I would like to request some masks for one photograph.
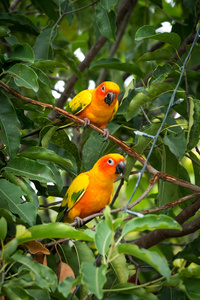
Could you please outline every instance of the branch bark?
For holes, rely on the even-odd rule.
[[[194,216],[200,207],[200,198],[199,198],[183,210],[175,219],[178,223],[182,225],[182,230],[158,229],[151,232],[147,234],[143,237],[133,242],[135,244],[142,248],[149,248],[155,245],[159,244],[159,243],[167,238],[184,236],[192,233],[200,229],[200,217],[198,217],[186,223],[185,223],[190,217]]]

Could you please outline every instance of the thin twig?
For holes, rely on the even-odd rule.
[[[193,158],[187,154],[184,155],[191,160],[196,164],[199,166],[200,166],[200,163],[198,162]]]
[[[70,1],[66,0],[66,4],[62,14],[54,25],[55,28],[58,24],[59,24],[66,14],[66,11],[68,7],[69,2]]]

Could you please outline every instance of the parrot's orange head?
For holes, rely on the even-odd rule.
[[[125,169],[125,162],[124,164],[125,159],[124,157],[120,155],[115,153],[111,153],[111,154],[106,155],[99,159],[95,165],[99,168],[97,169],[104,174],[104,179],[105,177],[108,179],[113,179],[117,178],[120,173],[124,173]]]
[[[108,81],[106,81],[102,83],[97,87],[96,92],[97,98],[101,101],[103,100],[109,107],[112,103],[116,103],[120,89],[118,85],[116,83]]]

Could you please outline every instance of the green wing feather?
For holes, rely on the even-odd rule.
[[[57,222],[61,222],[70,209],[79,201],[85,192],[89,184],[89,177],[87,173],[82,173],[76,177],[73,181],[68,189],[66,194],[63,200],[59,209],[59,212],[56,220]]]
[[[91,90],[84,90],[75,96],[69,103],[66,109],[66,111],[67,111],[73,114],[77,114],[81,112],[83,110],[91,103],[92,99],[92,95],[90,91]]]

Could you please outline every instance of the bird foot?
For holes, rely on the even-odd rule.
[[[83,118],[83,119],[85,123],[84,124],[84,128],[90,125],[90,120],[87,118]]]
[[[77,223],[77,227],[79,228],[83,226],[84,224],[83,218],[82,220],[80,217],[75,217],[74,221],[78,222]]]
[[[102,129],[104,130],[103,137],[105,137],[104,141],[107,141],[109,136],[109,130],[105,128],[106,129]]]

